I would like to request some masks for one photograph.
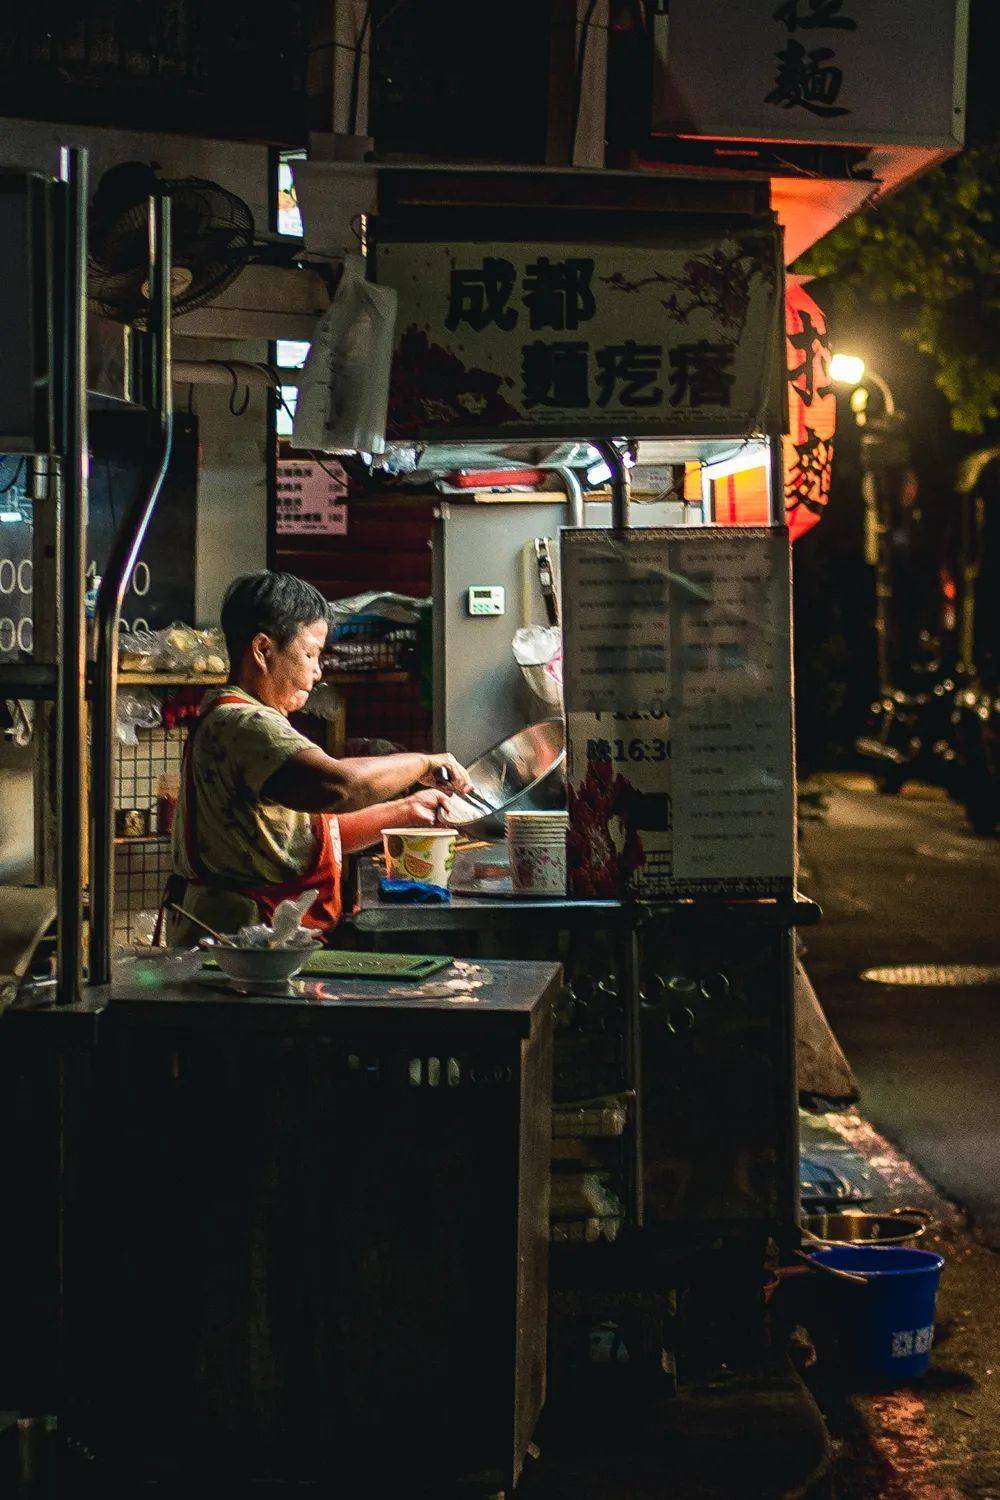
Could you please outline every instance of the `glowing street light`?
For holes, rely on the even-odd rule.
[[[889,385],[878,373],[866,366],[865,362],[861,357],[841,352],[832,354],[829,367],[830,378],[836,383],[854,388],[851,403],[858,425],[864,425],[867,401],[862,397],[855,400],[859,387],[870,384],[878,390],[882,398],[885,416],[890,419],[896,415],[895,402]]]
[[[861,357],[839,352],[833,354],[830,363],[829,370],[830,378],[836,383],[854,387],[860,385],[865,375],[865,362]]]

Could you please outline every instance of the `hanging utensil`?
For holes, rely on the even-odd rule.
[[[559,600],[555,585],[555,578],[550,549],[550,540],[546,537],[535,538],[534,546],[539,582],[549,625],[558,625],[560,621]]]

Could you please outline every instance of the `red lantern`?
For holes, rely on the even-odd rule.
[[[836,399],[829,373],[830,352],[824,313],[801,286],[791,283],[786,290],[786,345],[788,374],[789,432],[783,439],[786,517],[793,542],[821,519],[829,499],[836,418]]]

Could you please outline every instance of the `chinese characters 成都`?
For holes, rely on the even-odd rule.
[[[527,311],[531,329],[575,330],[595,316],[596,305],[591,285],[594,269],[593,258],[571,256],[556,261],[541,255],[525,268],[518,299]],[[498,257],[484,256],[481,266],[474,268],[453,268],[450,277],[449,299],[445,322],[447,328],[455,332],[463,323],[478,332],[492,324],[503,331],[511,331],[520,320],[520,309],[513,304],[517,281],[517,270],[511,261]]]

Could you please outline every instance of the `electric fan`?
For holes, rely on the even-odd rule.
[[[172,265],[171,284],[174,315],[186,312],[212,299],[238,275],[250,258],[254,245],[254,215],[243,200],[214,182],[197,178],[159,179],[153,169],[141,163],[127,163],[112,168],[103,175],[93,201],[90,220],[88,283],[91,304],[105,316],[117,321],[142,325],[148,313],[150,293],[148,270],[148,197],[157,190],[170,197],[172,207],[171,232]]]

